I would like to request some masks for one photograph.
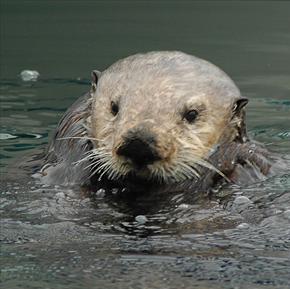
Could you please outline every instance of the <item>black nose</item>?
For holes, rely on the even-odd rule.
[[[138,138],[131,138],[126,140],[122,146],[118,148],[117,153],[118,155],[123,156],[131,160],[136,167],[142,167],[146,165],[151,164],[158,160],[160,160],[160,157],[157,152],[151,139],[151,141],[150,141]]]

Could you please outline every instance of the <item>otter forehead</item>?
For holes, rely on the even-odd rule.
[[[152,103],[156,108],[156,97],[160,100],[158,104],[170,107],[175,104],[179,104],[181,98],[186,102],[203,102],[212,103],[216,106],[220,105],[224,108],[231,106],[235,100],[241,97],[239,90],[232,80],[220,69],[211,63],[196,57],[180,52],[172,52],[162,51],[160,52],[151,52],[144,54],[137,54],[118,61],[102,73],[98,85],[98,96],[107,98],[118,101],[126,101],[126,104],[140,104],[140,99],[144,101],[144,106],[152,107]]]

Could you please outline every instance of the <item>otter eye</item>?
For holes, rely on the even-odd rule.
[[[185,112],[183,116],[184,120],[185,118],[187,122],[192,123],[193,123],[198,115],[198,111],[196,110],[190,110],[186,112]]]
[[[119,111],[119,107],[118,104],[113,101],[111,103],[111,112],[115,117],[117,115]]]

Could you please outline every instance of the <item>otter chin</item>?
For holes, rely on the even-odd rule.
[[[45,182],[66,184],[89,185],[100,187],[106,184],[123,187],[133,186],[141,189],[148,186],[175,187],[193,190],[206,190],[220,183],[236,183],[240,184],[254,182],[265,178],[273,172],[272,166],[273,160],[267,150],[248,138],[245,121],[245,109],[248,99],[241,94],[239,89],[226,73],[211,63],[191,55],[176,51],[163,51],[132,55],[118,61],[102,72],[92,71],[92,82],[90,91],[76,101],[66,112],[59,123],[50,143],[41,172],[42,178]]]

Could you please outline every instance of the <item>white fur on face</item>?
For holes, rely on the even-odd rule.
[[[95,143],[94,155],[98,173],[105,174],[110,178],[115,179],[125,176],[134,169],[129,161],[117,155],[116,150],[122,143],[123,137],[129,130],[145,124],[157,138],[156,148],[162,159],[135,173],[146,178],[155,178],[165,182],[182,180],[199,176],[198,166],[210,167],[210,164],[206,161],[213,147],[218,144],[225,131],[229,126],[231,108],[236,99],[240,97],[240,92],[230,78],[217,67],[201,59],[178,52],[156,52],[143,55],[135,55],[119,61],[103,72],[93,97],[91,131],[92,137],[98,139]],[[195,122],[191,125],[183,119],[182,114],[185,109],[195,109],[200,112]],[[115,117],[111,113],[110,108],[112,100],[119,105],[119,112]]]

